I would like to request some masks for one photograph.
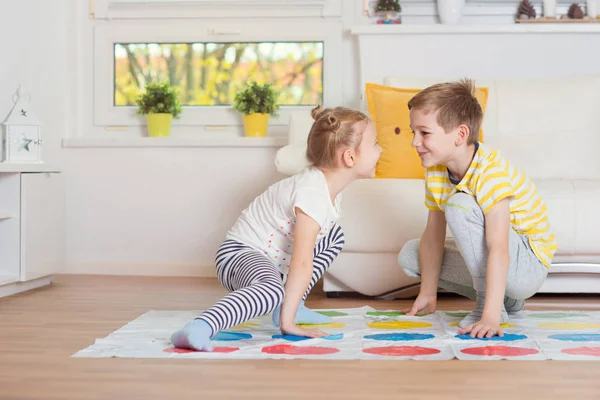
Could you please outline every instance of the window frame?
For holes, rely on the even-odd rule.
[[[342,101],[342,38],[343,30],[341,21],[319,18],[304,18],[293,20],[268,19],[248,21],[234,20],[175,20],[97,21],[94,28],[93,107],[93,120],[95,126],[138,126],[146,124],[144,118],[136,114],[136,107],[114,106],[114,47],[115,43],[207,42],[314,41],[323,42],[323,105],[339,105]],[[173,120],[173,126],[239,126],[243,124],[241,115],[229,106],[184,107],[180,118]],[[271,117],[269,124],[275,126],[288,125],[291,114],[298,110],[309,111],[313,106],[281,106],[277,117]]]

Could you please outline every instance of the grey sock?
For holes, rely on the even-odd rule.
[[[470,325],[476,323],[480,321],[483,313],[486,293],[485,291],[478,291],[476,295],[476,305],[474,310],[462,320],[460,321],[459,325],[461,328],[465,328]],[[508,321],[508,315],[503,304],[501,314],[500,324],[504,323]]]
[[[519,300],[510,298],[506,296],[504,299],[504,306],[508,314],[519,312],[521,309],[522,311],[525,305],[525,300]]]

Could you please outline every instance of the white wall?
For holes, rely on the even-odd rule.
[[[67,175],[67,272],[83,273],[164,274],[214,276],[214,255],[225,234],[240,213],[254,197],[283,176],[277,173],[274,164],[275,148],[193,148],[68,148],[62,150],[62,157]],[[85,77],[82,81],[83,98],[88,100],[92,89],[91,80],[92,55],[91,46],[93,23],[85,16],[87,6],[82,8],[79,21],[84,53],[82,59]],[[352,61],[344,72],[344,99],[357,98],[357,62]],[[91,106],[82,108],[81,130],[97,135],[103,133],[101,129],[92,126]],[[344,51],[350,55],[354,50],[353,38],[347,37]],[[354,14],[354,7],[346,7],[351,19]],[[82,104],[72,104],[76,108]]]
[[[68,61],[66,55],[68,51],[69,19],[69,8],[72,4],[72,0],[56,0],[51,2],[42,0],[7,0],[0,2],[0,39],[2,54],[0,61],[0,120],[4,120],[13,106],[12,97],[19,84],[31,95],[31,109],[42,122],[45,142],[43,150],[43,158],[49,162],[59,161],[60,138],[72,128],[68,116],[68,99],[70,83],[68,79]]]

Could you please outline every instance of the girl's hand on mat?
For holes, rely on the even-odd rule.
[[[306,337],[315,338],[326,336],[330,335],[318,329],[308,329],[302,328],[296,325],[286,326],[284,327],[282,324],[281,329],[282,334],[286,335],[290,335]]]
[[[502,330],[497,322],[490,319],[482,318],[479,322],[470,325],[465,328],[459,330],[458,333],[464,335],[470,332],[470,336],[473,338],[490,338],[496,335],[501,337],[504,335]]]
[[[437,300],[437,296],[433,296],[429,295],[419,294],[414,303],[412,307],[405,315],[413,316],[417,314],[417,313],[422,314],[430,314],[435,312]]]

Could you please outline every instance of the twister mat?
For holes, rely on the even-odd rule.
[[[208,353],[173,348],[170,343],[170,335],[198,315],[201,311],[149,311],[101,340],[97,339],[94,344],[76,353],[73,357],[172,358],[241,359],[306,359],[449,360],[453,359],[466,360],[600,360],[600,311],[588,312],[525,311],[512,316],[510,323],[504,324],[504,336],[487,339],[475,339],[457,334],[458,323],[467,311],[438,311],[431,315],[410,317],[393,310],[382,311],[367,307],[361,308],[318,310],[333,319],[330,324],[310,325],[331,334],[327,337],[315,339],[283,335],[273,326],[270,315],[254,319],[220,333],[213,338],[216,351]]]

